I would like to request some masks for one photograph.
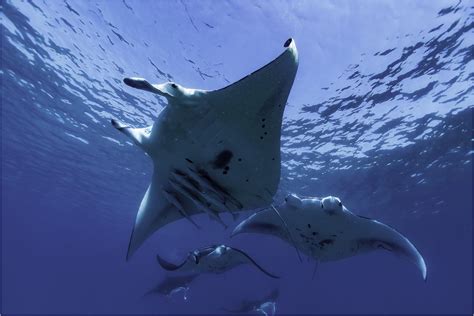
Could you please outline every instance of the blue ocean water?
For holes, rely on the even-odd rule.
[[[472,111],[474,103],[474,3],[470,1],[210,1],[23,1],[18,0],[1,2],[2,188],[2,313],[215,313],[279,289],[274,310],[278,313],[472,313]],[[407,236],[422,253],[428,265],[428,280],[424,283],[414,265],[389,253],[378,252],[320,265],[313,280],[314,262],[300,262],[291,246],[271,236],[249,235],[229,239],[230,231],[212,222],[206,222],[205,231],[197,231],[184,220],[171,224],[151,237],[128,263],[124,259],[137,209],[151,177],[151,160],[109,124],[112,117],[134,126],[150,125],[166,103],[154,95],[126,87],[121,80],[127,76],[143,77],[154,82],[175,81],[189,88],[216,89],[232,83],[276,57],[288,37],[293,37],[298,45],[300,66],[285,112],[282,141],[282,175],[276,203],[290,192],[311,196],[339,195],[351,211],[389,224]],[[273,281],[245,266],[221,275],[200,277],[191,284],[185,300],[146,294],[166,276],[154,260],[157,251],[177,260],[192,249],[220,242],[242,248],[283,279]]]

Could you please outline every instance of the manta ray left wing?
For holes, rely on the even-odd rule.
[[[294,40],[290,39],[285,43],[285,51],[271,62],[248,76],[222,89],[211,91],[188,89],[174,83],[152,84],[141,78],[127,78],[123,81],[129,86],[157,94],[166,98],[169,103],[160,113],[152,128],[147,130],[132,129],[120,124],[113,124],[147,152],[153,161],[154,169],[152,182],[140,206],[131,240],[127,258],[156,230],[173,221],[200,213],[206,213],[213,219],[223,224],[219,216],[220,212],[234,212],[268,206],[277,190],[280,178],[280,138],[283,113],[298,67],[298,56]]]
[[[157,257],[156,257],[159,264],[164,270],[171,271],[175,271],[179,269],[186,264],[187,260],[186,259],[180,264],[176,264],[169,262],[161,257],[162,256],[157,255]]]

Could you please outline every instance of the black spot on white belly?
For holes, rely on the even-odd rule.
[[[230,169],[229,166],[225,166],[223,172],[224,175],[228,173],[229,169]]]
[[[219,169],[221,169],[227,166],[231,160],[233,156],[233,155],[232,151],[228,150],[223,150],[217,155],[212,163],[214,168]]]

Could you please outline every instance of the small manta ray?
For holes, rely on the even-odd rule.
[[[280,138],[283,113],[298,67],[298,55],[295,41],[290,38],[284,44],[285,50],[273,61],[247,76],[224,88],[212,91],[185,88],[175,83],[151,84],[143,78],[125,78],[124,83],[129,86],[150,92],[166,98],[168,104],[160,113],[152,127],[134,128],[112,119],[112,125],[130,138],[152,158],[154,168],[152,179],[138,210],[127,253],[127,261],[150,235],[168,223],[184,218],[196,225],[190,216],[204,212],[226,227],[219,215],[222,212],[230,212],[235,218],[236,212],[268,206],[277,190],[280,177]]]
[[[223,245],[214,245],[212,246],[190,252],[185,260],[181,263],[177,265],[169,262],[157,255],[157,260],[162,268],[168,271],[173,271],[197,273],[210,273],[219,274],[225,272],[243,264],[252,264],[268,276],[274,278],[280,278],[268,272],[259,265],[247,254],[241,250]]]
[[[285,203],[277,209],[272,207],[254,214],[242,222],[234,229],[232,236],[242,233],[258,233],[274,235],[288,242],[293,243],[297,249],[321,262],[337,260],[378,249],[384,249],[407,258],[418,266],[426,282],[427,270],[424,259],[412,243],[396,230],[382,223],[372,219],[354,214],[344,207],[340,199],[336,197],[330,196],[323,198],[308,198],[302,199],[292,193],[285,198]]]
[[[269,307],[274,310],[272,314],[271,312],[272,316],[274,313],[276,301],[279,296],[279,289],[275,289],[270,293],[261,299],[253,300],[243,300],[238,307],[234,308],[221,308],[221,310],[233,314],[237,314],[261,312]],[[269,305],[273,304],[273,306]]]
[[[176,276],[171,276],[173,277],[168,276],[153,288],[143,295],[146,296],[153,294],[159,294],[168,297],[170,297],[178,291],[182,290],[186,293],[189,288],[190,284],[200,275],[198,274],[188,274],[190,275]]]

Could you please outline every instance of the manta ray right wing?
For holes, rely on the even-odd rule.
[[[388,225],[372,219],[359,216],[357,216],[360,225],[358,228],[359,233],[355,240],[356,240],[359,251],[367,251],[381,249],[389,251],[398,256],[404,257],[417,266],[421,273],[424,280],[427,281],[427,268],[423,257],[418,250],[409,239],[395,229]]]
[[[141,148],[146,152],[148,150],[147,145],[147,141],[150,134],[151,129],[151,125],[150,127],[141,128],[137,128],[131,127],[117,120],[113,119],[111,121],[112,126],[133,140],[135,144]]]

